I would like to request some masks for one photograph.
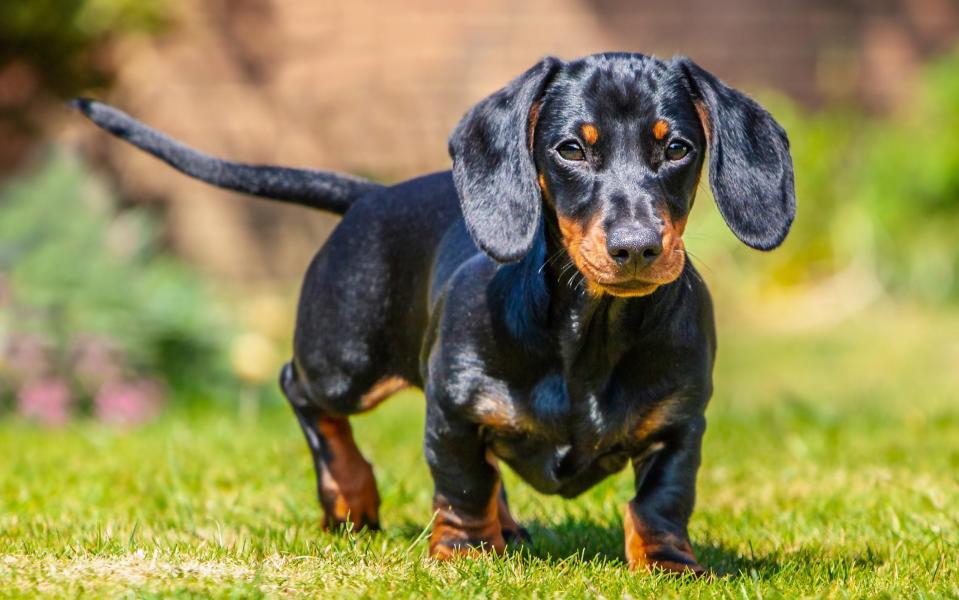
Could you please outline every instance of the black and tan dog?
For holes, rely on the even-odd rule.
[[[738,238],[755,249],[772,249],[784,240],[795,213],[793,172],[786,134],[763,108],[683,57],[667,62],[641,55],[609,53],[567,62],[548,57],[469,111],[449,138],[453,169],[388,187],[328,172],[229,163],[193,151],[101,103],[80,99],[74,104],[99,125],[193,176],[219,186],[344,214],[343,219],[306,272],[298,313],[293,358],[279,378],[311,448],[327,527],[346,523],[377,528],[379,499],[373,472],[355,445],[348,417],[371,409],[401,387],[419,386],[426,394],[425,453],[435,484],[431,555],[445,559],[478,550],[502,552],[509,540],[528,536],[510,515],[497,463],[502,460],[539,492],[573,497],[631,463],[635,476],[635,495],[625,508],[626,556],[630,566],[700,572],[688,536],[716,343],[710,295],[686,256],[682,237],[708,147],[711,187],[724,219]]]

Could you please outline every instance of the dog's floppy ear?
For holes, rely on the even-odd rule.
[[[500,262],[512,262],[524,256],[532,245],[541,217],[541,194],[531,150],[530,140],[536,117],[535,105],[561,63],[557,58],[547,57],[503,88],[480,102],[467,112],[450,136],[449,151],[453,161],[453,176],[467,227],[475,243],[492,258]]]
[[[678,56],[672,63],[680,70],[684,85],[692,96],[708,139],[710,156],[710,184],[720,211],[728,226],[739,239],[752,248],[770,250],[780,245],[788,233],[796,211],[793,166],[786,133],[765,109],[743,94],[727,86],[687,58]]]

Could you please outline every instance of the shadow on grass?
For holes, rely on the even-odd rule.
[[[525,524],[534,542],[520,547],[513,547],[514,552],[519,552],[522,559],[534,560],[554,566],[570,560],[585,562],[597,561],[625,568],[622,525],[612,525],[569,519],[555,525],[533,520]],[[712,576],[727,579],[746,577],[769,579],[791,569],[798,569],[822,563],[824,552],[819,548],[805,548],[788,552],[776,551],[762,555],[751,550],[746,554],[734,547],[714,542],[696,544],[694,539],[694,548],[701,564],[706,567]],[[853,570],[876,568],[883,563],[881,556],[854,554],[836,558],[833,550],[833,557],[826,566],[830,576],[841,578]],[[427,539],[429,531],[410,523],[390,527],[393,537],[413,543],[418,539]]]
[[[625,562],[624,550],[622,546],[622,527],[608,526],[592,522],[568,519],[556,524],[548,524],[537,521],[533,521],[525,523],[533,541],[531,545],[527,545],[523,550],[530,556],[551,563],[562,561],[574,556],[583,561]]]
[[[821,567],[829,580],[842,580],[849,576],[852,571],[877,568],[885,562],[883,558],[870,552],[864,555],[859,553],[836,556],[835,548],[828,553],[829,559],[823,558],[828,554],[821,548],[803,548],[791,552],[775,551],[760,555],[751,551],[745,556],[740,550],[716,543],[698,544],[694,544],[700,561],[712,571],[714,575],[721,577],[753,576],[759,579],[767,579],[788,571],[805,572],[811,566]]]

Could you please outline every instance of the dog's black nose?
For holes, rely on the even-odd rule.
[[[649,266],[663,251],[662,238],[661,233],[651,228],[620,227],[611,229],[607,236],[607,249],[611,258],[622,266],[635,265],[641,267]]]

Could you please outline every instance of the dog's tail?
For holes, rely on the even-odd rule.
[[[343,215],[355,200],[382,187],[376,183],[345,175],[317,170],[237,163],[216,158],[193,149],[147,126],[121,111],[98,101],[77,97],[70,104],[102,128],[166,162],[183,173],[216,186],[253,195],[294,203]]]

